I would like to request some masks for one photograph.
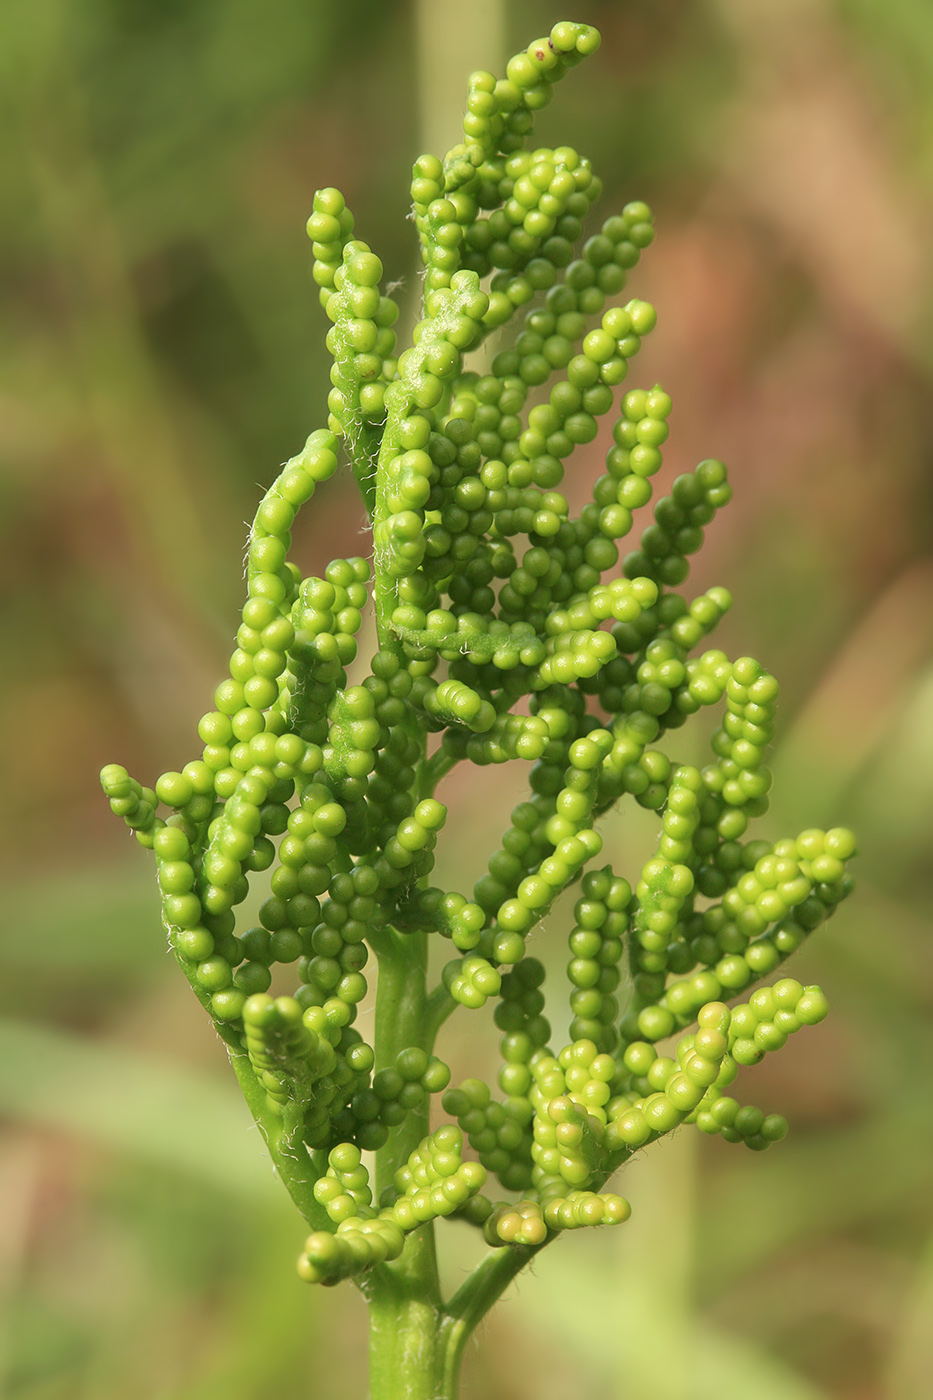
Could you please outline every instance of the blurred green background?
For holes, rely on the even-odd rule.
[[[208,1026],[165,952],[150,862],[109,814],[96,785],[100,764],[118,759],[145,782],[196,755],[195,725],[224,669],[242,592],[243,523],[278,467],[324,419],[328,366],[304,227],[315,187],[338,184],[404,298],[418,285],[405,188],[416,151],[453,142],[467,71],[495,65],[562,17],[597,23],[604,45],[540,118],[541,142],[577,144],[605,179],[604,213],[635,196],[653,204],[659,236],[631,284],[660,310],[632,383],[662,382],[676,402],[664,482],[711,454],[729,462],[736,501],[710,531],[692,585],[727,584],[737,600],[718,644],[759,658],[781,678],[784,698],[770,836],[842,821],[860,832],[859,891],[792,969],[828,990],[835,1015],[759,1068],[740,1093],[791,1118],[791,1137],[763,1158],[685,1130],[634,1163],[621,1187],[635,1207],[630,1226],[559,1241],[500,1308],[468,1355],[464,1393],[473,1400],[740,1400],[923,1400],[933,1384],[933,1153],[930,907],[933,894],[933,266],[933,8],[924,0],[633,0],[565,6],[530,0],[395,5],[363,0],[6,0],[0,11],[0,282],[0,554],[3,760],[0,1057],[0,1395],[11,1400],[326,1400],[365,1394],[365,1309],[351,1287],[310,1292],[293,1273],[302,1225],[279,1192]],[[509,772],[486,769],[457,782],[452,868],[480,873],[494,816],[517,800]],[[323,492],[295,538],[305,570],[366,548],[349,472]],[[629,876],[645,841],[645,821],[621,817],[612,828],[612,861]],[[575,458],[575,494],[601,472],[600,441]],[[478,1070],[462,1030],[446,1043],[456,1073]],[[453,1279],[469,1255],[463,1227],[448,1226]],[[550,921],[555,966],[565,928]]]

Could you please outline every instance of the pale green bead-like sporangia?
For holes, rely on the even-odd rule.
[[[657,321],[652,305],[624,290],[654,234],[651,210],[638,199],[590,225],[602,188],[587,159],[568,146],[534,147],[533,120],[560,78],[599,45],[593,28],[564,21],[509,62],[505,77],[471,74],[461,143],[415,161],[410,195],[424,270],[424,300],[410,345],[396,346],[397,308],[380,259],[358,235],[342,194],[330,187],[315,194],[308,229],[333,363],[327,421],[285,465],[260,502],[248,539],[245,607],[228,668],[200,724],[194,759],[146,788],[113,763],[100,776],[113,809],[155,857],[165,925],[177,960],[222,1038],[279,1171],[311,1228],[298,1268],[308,1282],[330,1283],[395,1267],[422,1226],[453,1215],[522,1261],[563,1230],[625,1222],[631,1210],[606,1184],[634,1152],[684,1124],[760,1151],[785,1135],[787,1122],[728,1095],[736,1075],[827,1014],[824,993],[784,975],[784,961],[849,892],[854,837],[842,827],[763,841],[748,828],[768,810],[778,682],[751,656],[730,657],[707,641],[732,602],[724,587],[689,592],[690,560],[731,491],[724,464],[711,458],[679,477],[650,510],[673,405],[660,385],[634,385],[640,346]],[[457,765],[524,765],[528,793],[476,863],[475,885],[459,893],[431,883],[437,847],[457,833],[439,784]],[[355,474],[366,515],[368,547],[307,577],[290,557],[295,519],[344,460]],[[501,1041],[498,1077],[453,1084],[434,1041],[451,1012],[465,1018],[487,1006]],[[657,838],[642,868],[628,870],[600,833],[600,818],[631,801],[656,814]],[[566,979],[555,986],[534,951],[542,923],[570,889]],[[705,759],[690,767],[668,754],[666,736],[707,706],[719,715]],[[605,460],[582,509],[561,488],[582,455]],[[240,911],[255,876],[266,891],[249,927]],[[568,1023],[569,1042],[554,1041],[549,1017]],[[495,354],[470,359],[495,334]],[[427,944],[440,951],[426,980]]]

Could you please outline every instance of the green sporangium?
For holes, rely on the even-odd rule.
[[[228,672],[198,728],[201,755],[147,789],[114,764],[100,775],[111,806],[155,857],[165,923],[180,966],[217,1029],[282,1181],[307,1224],[297,1271],[311,1285],[352,1279],[370,1304],[372,1400],[453,1398],[466,1338],[520,1270],[564,1230],[624,1224],[631,1207],[611,1186],[632,1154],[684,1124],[760,1151],[785,1136],[786,1121],[728,1095],[734,1076],[827,1015],[824,992],[783,975],[782,963],[850,891],[851,832],[810,830],[772,843],[748,837],[749,822],[767,812],[778,682],[752,657],[732,659],[706,642],[732,601],[720,586],[693,597],[682,591],[706,527],[731,495],[724,464],[709,458],[675,481],[622,559],[619,548],[650,503],[672,405],[662,387],[623,388],[656,311],[622,291],[654,234],[650,208],[633,200],[584,239],[584,223],[602,188],[588,161],[568,146],[533,148],[533,122],[559,80],[600,44],[593,27],[564,21],[509,62],[504,80],[482,71],[470,75],[462,144],[414,162],[411,196],[424,267],[422,316],[406,349],[396,355],[397,306],[339,191],[318,190],[308,224],[332,362],[328,427],[314,431],[263,496],[249,535],[247,596]],[[528,788],[473,889],[461,893],[429,882],[448,809],[435,793],[456,764],[526,763]],[[334,559],[320,576],[304,576],[289,558],[293,521],[337,468],[341,451],[350,459],[371,529],[372,556]],[[468,1015],[491,1002],[501,1039],[497,1085],[472,1077],[454,1086],[437,1041],[450,1014]],[[640,871],[619,872],[597,829],[600,816],[626,801],[658,814],[656,847]],[[434,1225],[448,1216],[481,1232],[489,1251],[451,1298],[441,1296]],[[551,985],[527,941],[566,889],[575,892],[566,985]],[[596,439],[603,417],[612,424],[605,471],[576,518],[560,488],[573,450]],[[723,713],[703,769],[670,760],[663,737],[708,705]],[[347,681],[365,611],[373,611],[377,645],[361,684]],[[272,870],[256,927],[237,920],[252,874]],[[468,360],[492,332],[518,321],[517,333],[481,373]],[[354,1024],[375,970],[373,1043]],[[569,999],[569,1043],[554,1044],[548,1015]],[[452,946],[440,980],[430,984],[427,954],[442,939]],[[292,969],[293,993],[271,996],[273,969]]]

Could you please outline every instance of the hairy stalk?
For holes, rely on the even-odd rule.
[[[427,1222],[408,1236],[400,1258],[375,1268],[367,1293],[370,1311],[370,1371],[372,1400],[422,1400],[439,1396],[440,1356],[437,1345],[441,1304],[433,1223]],[[429,1053],[434,1046],[425,1017],[427,960],[427,937],[423,934],[401,936],[389,930],[389,943],[380,956],[374,1049],[378,1063],[390,1064],[405,1047],[416,1046]],[[413,1111],[376,1154],[376,1193],[391,1187],[396,1172],[428,1133],[428,1098],[422,1107]]]

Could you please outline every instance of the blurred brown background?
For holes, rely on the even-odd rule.
[[[276,1188],[208,1028],[165,952],[149,861],[109,814],[96,786],[101,763],[122,760],[145,782],[196,754],[195,725],[224,669],[240,601],[244,523],[280,463],[323,421],[328,371],[304,225],[316,186],[338,184],[391,278],[417,285],[406,193],[410,161],[423,144],[452,144],[467,71],[493,65],[565,16],[598,24],[604,47],[564,84],[538,125],[542,143],[575,143],[606,181],[601,215],[635,196],[653,204],[659,236],[630,284],[659,307],[659,326],[634,369],[633,385],[662,381],[676,403],[663,481],[712,454],[729,463],[736,501],[711,530],[691,584],[725,583],[737,600],[718,644],[757,656],[782,679],[784,702],[770,835],[844,821],[860,832],[859,891],[792,968],[827,988],[835,1015],[762,1066],[741,1092],[792,1121],[791,1137],[763,1158],[686,1131],[636,1162],[621,1187],[635,1207],[630,1226],[561,1241],[501,1307],[468,1359],[465,1395],[493,1400],[746,1400],[923,1400],[933,1383],[933,1154],[930,908],[933,891],[933,415],[933,7],[925,0],[635,0],[564,7],[528,0],[414,6],[364,0],[7,0],[0,10],[0,195],[4,313],[0,339],[0,554],[3,758],[0,1061],[0,1395],[6,1400],[326,1400],[364,1394],[364,1308],[352,1289],[310,1292],[292,1272],[302,1226]],[[295,538],[306,570],[364,547],[349,472],[323,492]],[[516,797],[499,769],[460,782],[459,863],[478,874],[489,846],[490,801],[505,813]],[[644,823],[622,818],[613,829],[616,868],[629,875]],[[573,466],[581,485],[601,472],[599,442]],[[456,1036],[447,1045],[458,1072],[477,1068]],[[466,1247],[452,1225],[453,1277]]]

